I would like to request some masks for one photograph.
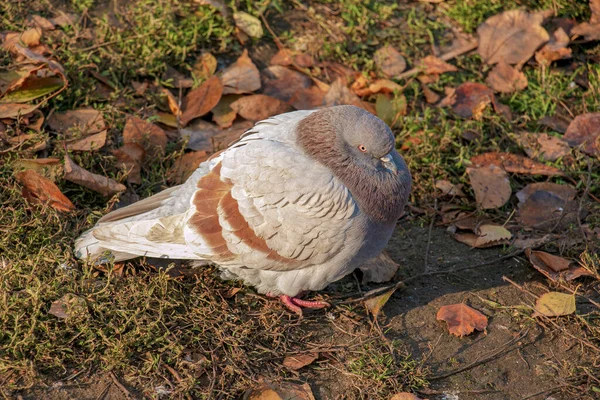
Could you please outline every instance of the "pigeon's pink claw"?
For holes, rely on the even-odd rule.
[[[312,301],[304,300],[293,297],[286,295],[281,295],[279,297],[283,304],[289,309],[300,316],[303,315],[301,307],[313,309],[320,309],[330,307],[330,304],[324,301]]]

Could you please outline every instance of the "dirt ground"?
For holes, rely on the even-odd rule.
[[[421,396],[432,400],[507,399],[557,399],[589,398],[556,393],[570,384],[560,378],[571,375],[574,366],[588,363],[585,346],[557,328],[545,330],[531,318],[520,312],[519,307],[532,304],[532,299],[521,290],[503,280],[504,276],[535,291],[544,287],[539,274],[518,256],[483,266],[478,266],[506,255],[497,249],[473,250],[453,240],[441,227],[431,230],[427,273],[471,266],[475,268],[452,274],[426,277],[409,283],[405,289],[397,291],[384,307],[380,323],[387,339],[399,342],[420,365],[420,369],[426,371],[431,386],[420,391]],[[45,387],[35,387],[17,394],[21,399],[111,399],[144,398],[141,393],[114,374],[89,371],[67,381],[56,381]],[[315,345],[332,349],[346,349],[374,328],[365,312],[357,309],[360,319],[346,319],[342,304],[330,310],[311,312],[297,327],[318,333]],[[425,272],[424,264],[428,238],[428,227],[405,221],[400,224],[388,247],[389,254],[402,265],[396,277],[404,278]],[[355,377],[350,374],[340,374],[336,368],[337,359],[334,355],[301,370],[289,378],[310,383],[316,399],[342,399],[356,389]],[[487,331],[460,338],[449,334],[444,323],[435,319],[439,306],[464,302],[481,311],[490,319]],[[349,277],[333,284],[324,292],[333,298],[337,296],[336,288],[355,284],[355,279]],[[161,395],[159,386],[156,390],[157,398],[169,398]],[[373,285],[362,287],[363,292],[378,286]],[[585,312],[587,304],[579,304],[580,309]],[[289,312],[281,308],[282,315]]]

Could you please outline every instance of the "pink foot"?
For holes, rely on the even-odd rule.
[[[324,301],[309,301],[300,299],[286,295],[281,295],[279,297],[283,304],[289,309],[300,316],[304,315],[301,307],[315,309],[319,309],[327,307],[330,307],[330,304]]]

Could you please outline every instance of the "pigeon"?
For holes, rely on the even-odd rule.
[[[217,265],[224,280],[238,279],[269,297],[279,297],[288,308],[302,316],[302,308],[321,308],[329,306],[327,302],[302,300],[298,296],[308,291],[319,291],[381,253],[393,233],[397,220],[401,217],[411,189],[411,176],[405,161],[396,150],[394,137],[390,129],[381,119],[358,107],[345,105],[314,110],[298,111],[281,114],[258,122],[235,142],[200,165],[186,182],[128,206],[111,212],[75,241],[75,254],[82,259],[121,261],[141,256],[193,260]]]

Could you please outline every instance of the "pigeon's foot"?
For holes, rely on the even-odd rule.
[[[281,295],[279,297],[283,304],[289,309],[300,316],[303,316],[302,308],[319,309],[329,307],[332,305],[324,301],[313,301],[303,300],[295,297],[291,297],[287,295]]]

